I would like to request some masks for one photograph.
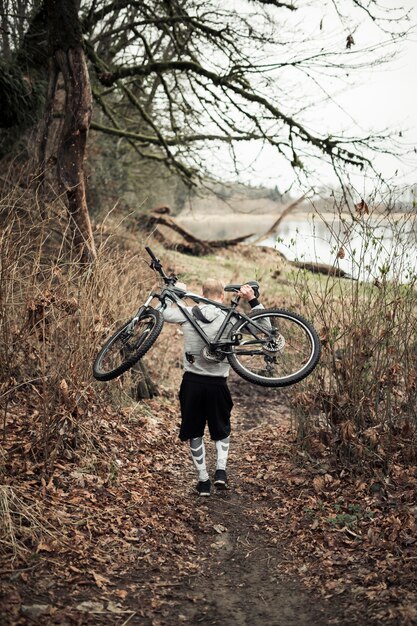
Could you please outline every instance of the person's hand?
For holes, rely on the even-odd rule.
[[[185,291],[187,291],[187,287],[185,283],[180,282],[176,282],[175,285],[175,287],[181,289]]]
[[[255,298],[255,294],[253,289],[250,285],[246,284],[242,285],[238,293],[239,296],[245,300],[249,301]]]

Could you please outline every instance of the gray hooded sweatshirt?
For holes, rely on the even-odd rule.
[[[187,319],[182,314],[177,307],[168,306],[163,312],[164,320],[169,323],[175,323],[181,325],[184,337],[183,367],[185,372],[191,372],[199,375],[228,377],[230,368],[227,360],[219,362],[209,362],[202,354],[202,350],[206,344],[195,331],[193,327]],[[201,312],[210,323],[201,322],[194,318],[197,323],[208,337],[213,340],[222,324],[227,313],[214,305],[208,304],[200,307]],[[192,316],[192,307],[185,306],[181,308],[185,308]],[[189,354],[195,360],[192,363],[187,359],[186,354]],[[264,308],[260,304],[253,308]],[[230,330],[231,325],[226,330]]]

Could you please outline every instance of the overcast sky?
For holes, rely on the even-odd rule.
[[[407,41],[396,44],[395,49],[398,54],[390,63],[353,76],[346,79],[346,87],[343,91],[339,89],[334,101],[322,104],[310,113],[310,120],[317,130],[324,133],[331,129],[342,129],[347,133],[356,134],[360,127],[365,133],[390,129],[398,136],[401,130],[403,147],[407,144],[411,151],[417,143],[417,33],[415,29]],[[243,167],[241,180],[252,184],[277,185],[281,190],[285,188],[293,175],[290,166],[278,160],[276,153],[272,148],[265,148],[260,153],[260,146],[254,142],[240,145],[239,152]],[[385,178],[391,179],[398,184],[412,184],[417,182],[417,155],[414,153],[401,161],[385,155],[375,156],[374,163],[378,166]],[[357,28],[354,35],[357,48],[363,47],[383,36],[364,19],[364,25]],[[417,23],[417,0],[382,0],[382,4],[387,7],[397,8],[403,6],[411,10],[411,25]],[[306,7],[297,16],[312,25],[316,29],[322,18],[321,9],[311,9]],[[337,184],[329,169],[319,167],[317,171],[317,180],[321,180],[326,184]],[[323,19],[323,32],[327,28],[331,37],[337,30],[335,16]],[[354,177],[354,182],[359,188],[364,184],[360,175]],[[357,122],[356,128],[353,119]]]

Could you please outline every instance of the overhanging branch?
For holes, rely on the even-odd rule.
[[[179,136],[175,138],[164,138],[164,145],[173,146],[202,141],[221,141],[227,143],[234,141],[244,141],[265,139],[264,135],[251,133],[242,135],[218,135],[201,133],[201,134]],[[102,132],[106,134],[133,139],[144,144],[161,145],[160,139],[156,136],[154,137],[117,128],[106,126],[96,122],[92,122],[90,126],[91,129]]]
[[[262,105],[268,111],[276,118],[284,122],[289,128],[291,133],[303,141],[317,147],[320,151],[333,157],[342,162],[362,168],[365,163],[372,165],[369,160],[338,145],[338,139],[321,138],[311,133],[302,125],[294,119],[281,111],[264,97],[235,83],[229,74],[220,75],[192,61],[170,61],[168,62],[157,62],[140,65],[116,68],[111,71],[99,74],[100,81],[106,86],[110,86],[117,80],[128,77],[137,76],[148,76],[154,73],[160,73],[178,71],[187,73],[192,72],[208,79],[215,85],[232,91],[247,101]]]

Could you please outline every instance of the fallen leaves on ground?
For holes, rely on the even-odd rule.
[[[236,403],[234,439],[231,449],[231,487],[236,495],[251,505],[234,509],[222,525],[207,502],[201,505],[193,492],[193,475],[187,447],[177,441],[178,414],[173,395],[168,394],[118,411],[102,405],[94,419],[94,428],[84,423],[86,435],[70,456],[57,459],[52,475],[46,477],[43,466],[21,442],[32,441],[28,434],[31,424],[19,404],[9,407],[2,492],[3,529],[2,604],[9,624],[24,624],[39,620],[44,624],[92,624],[131,623],[170,624],[184,582],[202,574],[211,549],[225,546],[228,535],[238,534],[243,520],[274,555],[279,555],[277,576],[300,580],[318,596],[345,603],[344,615],[351,624],[410,624],[416,621],[417,594],[416,590],[417,468],[394,465],[389,475],[360,476],[313,460],[296,448],[288,414],[281,397],[247,385]],[[249,561],[255,548],[241,544]]]
[[[264,503],[264,507],[254,506],[261,516],[257,516],[257,524],[270,533],[272,544],[281,546],[287,556],[285,568],[289,574],[299,575],[308,587],[322,593],[328,598],[350,594],[349,609],[354,624],[362,612],[363,623],[405,624],[415,623],[417,601],[416,552],[417,532],[417,509],[415,505],[417,489],[417,468],[394,466],[389,476],[359,477],[357,473],[330,469],[305,458],[295,464],[295,445],[292,456],[283,450],[282,441],[292,435],[274,424],[259,431],[252,441],[251,453],[260,461],[257,474],[258,492],[252,495],[256,503]],[[241,472],[249,472],[254,461],[243,458]],[[265,454],[265,441],[268,441],[268,455]]]

